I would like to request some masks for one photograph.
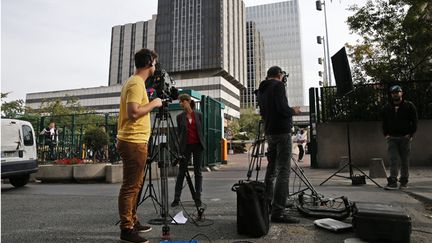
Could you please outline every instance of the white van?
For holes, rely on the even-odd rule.
[[[3,179],[8,178],[11,184],[16,187],[21,187],[28,183],[29,179],[31,173],[35,173],[38,169],[36,143],[34,130],[30,122],[14,119],[1,119],[1,178]]]

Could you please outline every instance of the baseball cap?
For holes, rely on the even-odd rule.
[[[391,94],[393,92],[402,92],[402,88],[398,85],[395,85],[391,87],[390,90]]]
[[[282,70],[279,66],[273,66],[269,68],[267,72],[267,77],[274,77],[284,72]]]

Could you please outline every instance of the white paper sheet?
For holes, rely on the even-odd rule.
[[[183,215],[183,211],[181,211],[175,215],[172,222],[170,223],[176,224],[174,223],[181,224],[185,224],[187,222],[187,218]]]

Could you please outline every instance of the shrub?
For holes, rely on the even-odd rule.
[[[104,145],[108,145],[109,140],[108,136],[104,130],[102,128],[96,127],[97,128],[92,128],[86,131],[85,135],[84,136],[84,142],[88,148],[92,151],[92,159],[94,163],[96,159],[95,155],[97,151],[103,149]]]

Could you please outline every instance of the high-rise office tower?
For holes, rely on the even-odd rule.
[[[155,49],[154,48],[156,15],[153,15],[152,19],[148,21],[144,21],[122,25],[112,27],[110,60],[109,79],[109,85],[121,84],[123,82],[134,73],[134,63],[133,56],[135,52],[143,48]]]
[[[263,39],[260,33],[257,29],[255,23],[251,21],[247,21],[246,26],[247,52],[247,88],[242,90],[241,95],[241,108],[246,108],[250,107],[257,108],[258,106],[255,91],[258,87],[260,82],[265,78],[265,63],[264,44]]]
[[[210,96],[224,103],[226,107],[225,114],[229,116],[239,117],[240,105],[240,90],[246,86],[246,33],[245,8],[242,0],[158,0],[158,15],[156,23],[156,35],[155,48],[159,56],[159,60],[162,65],[176,81],[176,87],[193,89]]]
[[[279,66],[284,70],[288,72],[289,76],[286,89],[290,105],[304,105],[302,56],[301,51],[300,26],[299,7],[298,0],[291,0],[282,2],[255,6],[246,8],[246,20],[256,22],[256,26],[264,40],[265,58],[265,65],[266,69],[275,65]]]

